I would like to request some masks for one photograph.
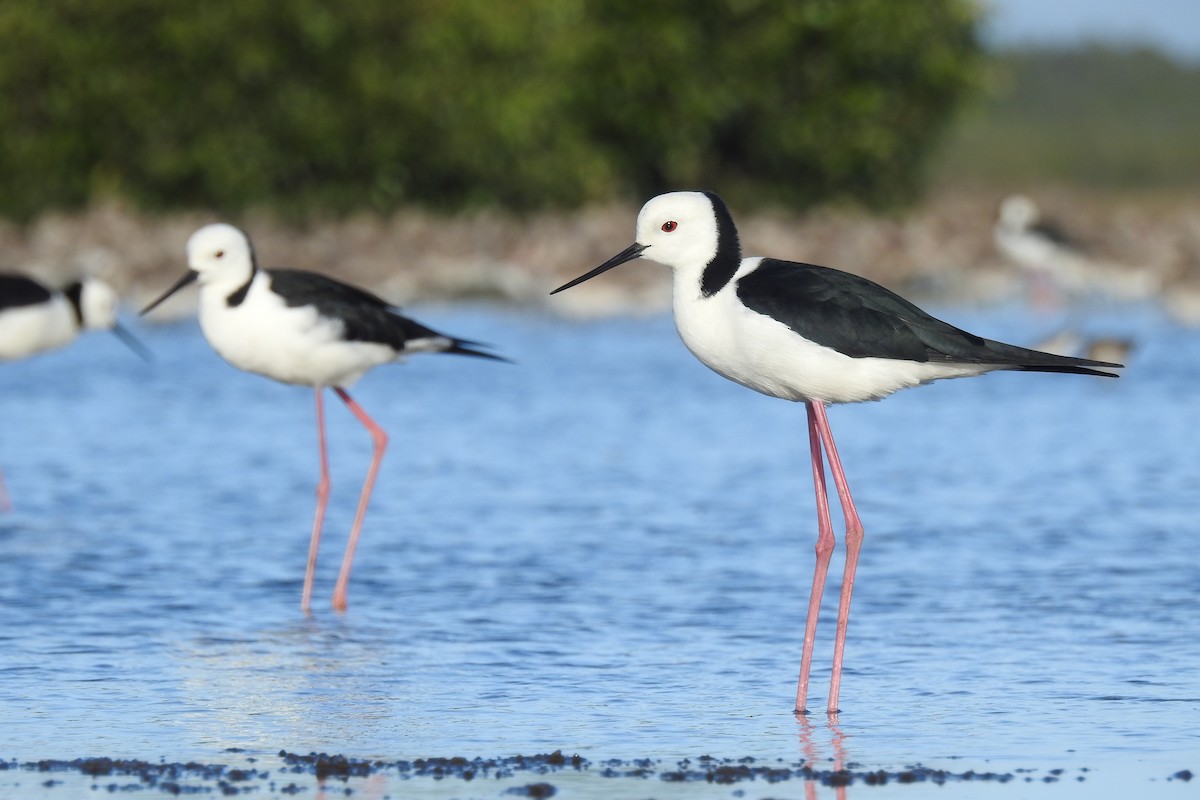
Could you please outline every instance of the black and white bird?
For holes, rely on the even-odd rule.
[[[1035,272],[1061,273],[1065,280],[1082,282],[1087,261],[1087,246],[1069,234],[1061,224],[1045,218],[1034,201],[1025,195],[1009,195],[999,205],[993,235],[997,250],[1023,268]]]
[[[107,283],[97,278],[88,278],[70,283],[60,290],[52,289],[24,274],[0,272],[0,361],[17,360],[66,346],[85,330],[111,330],[144,359],[150,357],[144,347],[118,321],[119,294]],[[0,511],[10,510],[11,502],[0,478]]]
[[[109,284],[99,279],[89,277],[69,284],[60,290],[51,289],[33,278],[18,273],[0,273],[0,361],[20,359],[65,346],[85,330],[111,330],[142,357],[149,356],[145,349],[118,321],[119,295]]]
[[[372,436],[374,450],[332,599],[334,609],[345,610],[352,561],[376,476],[388,441],[386,434],[348,394],[347,389],[371,369],[415,353],[448,353],[505,361],[500,357],[476,348],[486,345],[442,334],[397,313],[392,305],[371,293],[320,274],[292,269],[260,268],[247,235],[229,224],[212,224],[193,232],[186,245],[189,269],[179,281],[140,313],[146,314],[176,292],[196,280],[199,284],[199,321],[205,337],[217,353],[235,367],[286,383],[315,387],[320,468],[315,515],[301,603],[302,610],[309,611],[321,530],[330,490],[324,423],[323,389],[330,386]]]
[[[898,390],[940,379],[975,376],[995,370],[1020,370],[1109,376],[1117,364],[1046,354],[976,336],[937,319],[892,292],[860,276],[825,267],[761,257],[743,258],[737,231],[727,206],[715,193],[677,192],[654,197],[640,210],[635,243],[591,271],[553,291],[560,292],[640,256],[673,269],[673,309],[677,329],[685,345],[701,362],[728,379],[767,395],[806,404],[818,514],[817,558],[807,617],[795,709],[800,714],[806,711],[809,674],[821,597],[834,544],[822,456],[827,456],[846,521],[846,558],[837,623],[828,712],[836,714],[851,595],[863,532],[827,419],[826,404],[878,400]]]

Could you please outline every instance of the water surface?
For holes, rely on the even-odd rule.
[[[710,373],[682,348],[668,316],[573,323],[515,311],[436,307],[415,315],[434,327],[495,344],[515,365],[433,356],[374,371],[353,394],[391,435],[343,615],[327,605],[371,448],[368,436],[332,395],[327,399],[333,491],[312,617],[297,610],[317,472],[312,392],[236,372],[209,350],[194,322],[138,331],[157,359],[145,365],[108,335],[89,335],[67,350],[0,368],[0,465],[16,509],[0,520],[0,758],[23,762],[96,756],[283,768],[277,752],[325,752],[372,760],[580,753],[594,768],[544,777],[565,797],[803,796],[803,782],[674,785],[657,774],[699,756],[894,771],[913,765],[1011,774],[1010,782],[955,781],[937,789],[949,797],[1087,797],[1188,796],[1190,783],[1170,776],[1200,764],[1200,336],[1141,309],[1096,313],[1089,327],[1137,337],[1138,346],[1122,379],[1009,373],[937,384],[829,413],[867,533],[855,594],[839,720],[791,716],[816,529],[803,408],[749,392]],[[402,781],[386,774],[347,786],[370,795],[500,796],[507,782]],[[1054,323],[1006,309],[941,314],[983,335],[1027,343]],[[818,638],[811,706],[824,708],[841,553],[838,549]],[[44,788],[35,772],[0,771],[7,796],[67,796],[71,782]],[[649,758],[658,765],[648,778],[600,779],[601,762]],[[911,788],[857,781],[840,793],[913,795]]]

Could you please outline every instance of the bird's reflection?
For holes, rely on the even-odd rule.
[[[830,716],[822,723],[815,723],[803,714],[797,714],[798,735],[801,753],[807,772],[804,783],[806,800],[816,800],[818,796],[818,785],[822,784],[834,787],[835,797],[839,800],[846,800],[850,775],[846,768],[845,734],[837,723],[836,715]]]
[[[330,800],[335,797],[345,797],[355,790],[366,800],[380,800],[390,796],[388,777],[381,772],[375,772],[364,779],[360,785],[356,787],[347,786],[348,781],[335,779],[331,782],[328,778],[319,778],[317,782],[315,800]]]

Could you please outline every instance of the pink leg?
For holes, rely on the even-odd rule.
[[[312,530],[301,603],[301,608],[305,613],[309,613],[319,546],[319,542],[330,491],[330,485],[324,420],[323,399],[323,387],[317,386],[315,390],[319,453],[321,475],[316,489],[317,499],[317,506]]]
[[[813,402],[807,402],[807,408],[811,458],[818,516],[818,535],[814,575],[806,623],[795,709],[796,713],[805,713],[811,664],[821,602],[831,556],[835,546],[821,451],[821,441],[816,419]]]
[[[843,656],[853,584],[864,532],[845,477],[823,404],[810,402],[809,407],[815,411],[817,424],[842,506],[846,524],[846,562],[843,578],[839,606],[832,673],[827,711],[831,715],[837,714]]]
[[[347,606],[347,591],[352,562],[357,545],[370,496],[388,441],[387,435],[343,389],[335,386],[335,391],[359,421],[366,427],[372,438],[374,446],[373,456],[363,488],[353,525],[332,599],[332,608],[343,612]]]

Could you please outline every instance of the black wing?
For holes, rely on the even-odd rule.
[[[925,362],[929,361],[1002,365],[1011,368],[1109,375],[1089,367],[1120,367],[1116,364],[1053,355],[990,340],[970,333],[935,318],[893,292],[865,278],[831,268],[764,258],[759,267],[738,281],[737,294],[742,303],[754,311],[772,317],[809,340],[852,357],[872,357]]]
[[[390,304],[370,292],[317,273],[294,269],[274,268],[266,270],[271,280],[271,289],[284,298],[289,307],[314,306],[322,317],[339,320],[344,324],[344,337],[353,341],[363,341],[384,344],[401,351],[408,337],[398,315],[392,313]]]
[[[342,321],[345,339],[383,344],[399,351],[406,350],[406,342],[422,339],[445,339],[445,346],[437,348],[441,352],[475,356],[497,360],[506,360],[492,354],[475,350],[471,346],[479,343],[442,334],[393,311],[394,306],[368,291],[320,274],[297,269],[274,268],[266,270],[271,280],[271,289],[283,297],[289,307],[313,305],[321,316]]]
[[[45,286],[26,276],[14,273],[0,273],[0,309],[21,307],[48,302],[51,297],[51,293]]]
[[[1038,234],[1060,246],[1077,249],[1084,249],[1083,243],[1068,233],[1061,225],[1049,220],[1040,220],[1030,225],[1030,231]]]

